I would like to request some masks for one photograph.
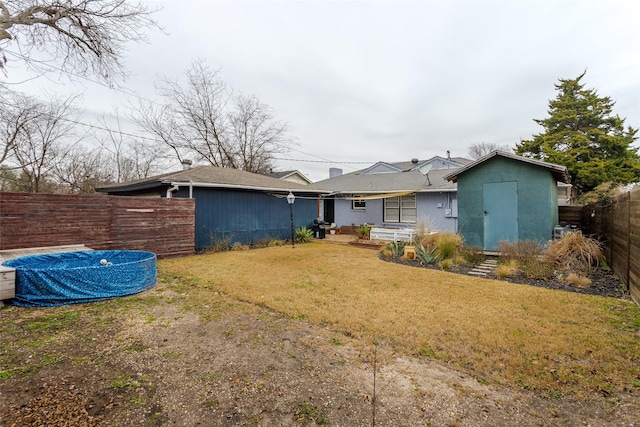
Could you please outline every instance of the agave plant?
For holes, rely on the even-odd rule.
[[[416,248],[416,257],[421,263],[426,264],[433,264],[438,261],[437,248],[434,248],[430,250],[421,245]]]
[[[295,231],[295,238],[296,242],[301,243],[307,243],[313,240],[313,230],[303,226],[304,227],[297,228]]]

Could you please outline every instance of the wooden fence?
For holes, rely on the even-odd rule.
[[[613,202],[589,204],[582,208],[582,218],[581,222],[583,233],[597,237],[603,244],[605,257],[614,272],[627,286],[634,301],[640,306],[640,187],[622,194]]]
[[[0,193],[0,250],[9,249],[83,244],[94,249],[104,250],[113,249],[142,250],[153,252],[160,258],[194,253],[195,225],[195,199],[171,199],[107,196],[65,195],[17,193]]]

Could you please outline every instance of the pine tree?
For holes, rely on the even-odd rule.
[[[516,154],[566,166],[569,172],[573,186],[581,193],[588,192],[603,182],[614,182],[624,184],[640,181],[640,158],[638,148],[631,146],[637,139],[637,130],[630,127],[625,128],[624,119],[612,114],[614,103],[610,97],[600,97],[595,90],[585,89],[581,81],[586,72],[574,79],[560,79],[560,83],[555,85],[558,92],[557,98],[549,102],[549,118],[533,120],[544,128],[544,132],[533,136],[533,140],[522,140],[516,146]]]

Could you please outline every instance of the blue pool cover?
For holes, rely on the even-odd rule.
[[[16,282],[15,297],[11,303],[18,306],[54,306],[97,301],[135,294],[151,288],[156,285],[156,255],[150,252],[118,250],[92,251],[70,252],[27,256],[4,262],[2,265],[16,269]]]

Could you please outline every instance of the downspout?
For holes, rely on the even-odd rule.
[[[191,179],[189,182],[189,199],[192,199],[193,197],[193,184]]]
[[[172,198],[172,193],[180,188],[179,187],[178,185],[173,185],[172,187],[168,188],[166,194],[166,198]]]

